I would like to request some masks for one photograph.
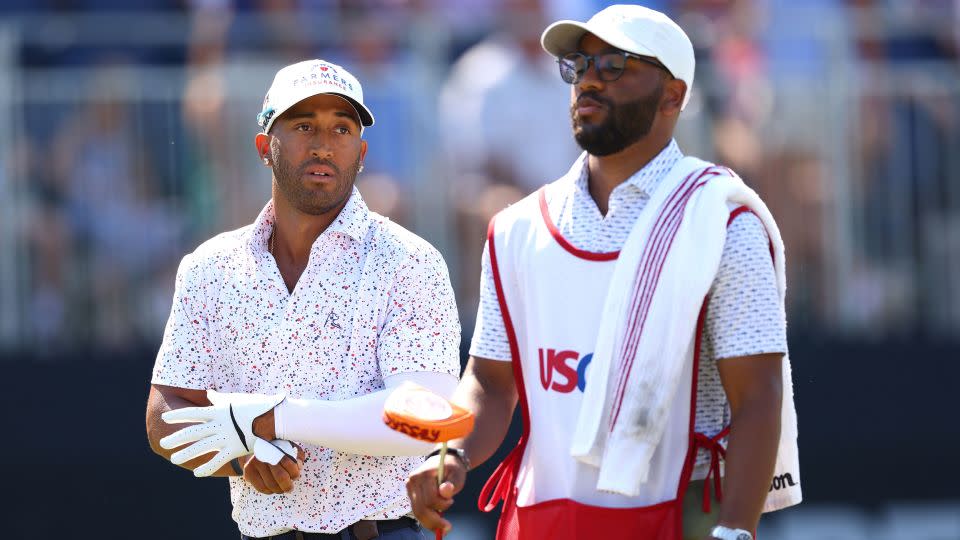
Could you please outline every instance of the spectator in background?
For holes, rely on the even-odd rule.
[[[832,200],[828,187],[834,179],[823,177],[827,170],[822,157],[816,151],[801,145],[792,146],[788,145],[764,155],[762,169],[753,181],[754,187],[767,203],[772,212],[777,212],[778,220],[785,243],[789,241],[791,262],[786,269],[787,277],[791,290],[787,304],[788,316],[793,317],[791,324],[802,332],[822,327],[830,318],[827,308],[831,301],[826,288],[829,282],[826,275],[827,266],[824,238],[828,231],[834,231],[828,205]],[[866,307],[876,295],[861,296],[861,303]]]
[[[387,216],[404,226],[411,226],[411,200],[425,178],[423,167],[425,156],[417,156],[417,150],[426,146],[421,118],[429,116],[416,108],[423,109],[424,93],[410,82],[424,76],[422,65],[407,49],[400,49],[397,42],[405,28],[377,13],[369,13],[365,15],[355,14],[349,23],[356,29],[345,36],[345,47],[341,63],[353,66],[358,78],[367,82],[366,101],[373,110],[381,111],[378,128],[364,133],[365,140],[379,150],[365,160],[364,175],[357,180],[357,186],[371,210]]]
[[[461,171],[481,173],[493,183],[511,184],[526,194],[564,173],[556,165],[557,154],[576,155],[575,146],[561,134],[569,127],[569,121],[548,112],[557,110],[553,105],[567,101],[562,82],[557,82],[555,61],[545,57],[539,47],[539,29],[545,20],[540,0],[514,0],[508,3],[509,10],[503,18],[503,32],[491,36],[465,53],[452,68],[450,77],[441,90],[440,111],[444,141],[449,144]]]
[[[181,103],[185,143],[183,147],[185,201],[191,236],[200,237],[214,230],[219,223],[234,221],[223,217],[230,214],[230,175],[224,168],[231,162],[229,139],[219,134],[226,95],[224,64],[226,57],[228,32],[235,15],[232,0],[190,0],[190,32],[186,67],[186,81]]]
[[[699,98],[705,100],[707,110],[714,119],[713,138],[718,161],[732,167],[748,180],[758,173],[762,153],[759,129],[770,116],[771,90],[766,75],[765,57],[757,38],[757,8],[753,0],[690,0],[682,3],[680,16],[692,29],[697,56],[706,58],[703,78],[710,81],[712,92]]]
[[[850,20],[841,0],[810,0],[800,3],[756,0],[759,17],[754,34],[759,41],[764,59],[763,74],[771,89],[770,113],[760,125],[761,171],[751,180],[780,220],[785,241],[790,247],[792,264],[786,269],[792,291],[788,303],[789,316],[796,328],[808,331],[826,326],[837,328],[832,306],[837,295],[830,293],[830,252],[836,253],[836,247],[826,241],[837,236],[835,191],[842,186],[841,170],[828,164],[839,155],[848,162],[851,151],[824,137],[824,126],[835,126],[840,141],[852,140],[844,132],[848,123],[840,120],[836,112],[837,103],[845,111],[843,89],[855,71],[852,53]],[[861,297],[861,305],[867,305],[866,297]]]
[[[15,141],[8,155],[11,159],[8,169],[11,179],[22,184],[17,191],[27,195],[26,204],[19,205],[25,213],[23,237],[31,270],[29,274],[30,284],[27,302],[27,317],[21,322],[26,326],[24,334],[36,342],[46,344],[39,352],[53,353],[66,344],[69,333],[67,291],[68,286],[69,228],[63,207],[64,195],[52,176],[49,164],[38,156],[38,148],[32,137],[24,137]]]
[[[854,211],[862,220],[864,241],[856,248],[861,278],[856,289],[848,288],[841,304],[849,320],[861,328],[871,328],[881,325],[902,331],[948,330],[958,322],[952,313],[955,299],[933,284],[946,282],[952,271],[950,239],[960,200],[955,191],[955,160],[960,120],[954,92],[944,82],[956,76],[957,49],[945,2],[936,0],[892,3],[871,0],[850,0],[849,4],[857,9],[855,46],[859,55],[863,88],[871,89],[860,98],[862,128],[857,131],[863,176],[857,187]],[[876,301],[875,310],[865,310],[859,300],[865,292]],[[910,325],[890,324],[897,320],[912,321]]]
[[[262,33],[259,37],[263,40],[263,47],[282,58],[290,58],[307,57],[311,54],[309,36],[313,30],[305,23],[309,20],[315,20],[320,13],[327,14],[330,10],[322,6],[315,6],[315,11],[309,19],[303,16],[299,9],[302,2],[295,0],[251,0],[255,11],[259,15],[258,24]]]
[[[467,50],[481,41],[487,38],[489,34],[497,25],[498,14],[503,11],[503,0],[416,0],[410,3],[416,5],[421,16],[425,16],[435,20],[442,21],[443,28],[447,31],[450,39],[450,46],[446,53],[448,61],[453,62]]]
[[[910,332],[948,326],[953,299],[934,283],[947,283],[950,263],[950,232],[958,197],[951,196],[950,154],[957,131],[955,97],[942,82],[955,78],[956,44],[946,1],[879,2],[874,0],[824,0],[781,10],[781,29],[771,24],[767,31],[781,47],[795,41],[778,35],[783,28],[817,43],[829,54],[798,56],[776,47],[778,92],[777,119],[802,128],[790,130],[791,139],[772,146],[770,171],[777,171],[778,161],[797,164],[796,156],[819,160],[819,168],[828,168],[824,161],[830,159],[837,178],[828,179],[822,200],[820,212],[803,218],[802,222],[821,221],[825,230],[838,231],[821,239],[821,260],[807,260],[800,278],[808,280],[819,264],[824,267],[818,282],[809,285],[825,303],[813,306],[813,318],[836,328],[875,331]],[[823,137],[823,125],[834,124],[842,131],[832,138]],[[809,230],[793,229],[793,233],[807,237]],[[814,47],[805,47],[806,53],[816,53]],[[791,81],[781,75],[790,69]]]
[[[507,3],[502,22],[503,32],[492,35],[466,52],[453,66],[440,94],[440,137],[457,220],[460,247],[458,295],[461,306],[474,305],[479,287],[479,264],[486,226],[494,213],[563,174],[567,163],[577,156],[577,147],[568,135],[570,119],[556,112],[569,108],[568,88],[556,76],[556,62],[542,53],[538,39],[546,21],[541,0],[512,0]]]
[[[134,64],[177,65],[184,61],[182,43],[149,39],[168,22],[165,17],[181,9],[184,0],[35,0],[35,4],[43,5],[38,11],[45,14],[57,14],[60,18],[60,31],[54,32],[62,36],[69,35],[69,39],[54,41],[46,46],[28,47],[26,54],[29,62],[38,64],[87,66],[99,63],[101,58],[108,56],[122,55]],[[75,25],[72,17],[93,15],[100,27],[88,22]],[[144,31],[142,36],[129,32],[131,28]],[[152,20],[155,15],[160,15],[160,21]],[[112,39],[118,36],[129,36],[125,39]],[[132,34],[137,39],[129,39]],[[148,20],[148,24],[141,23]]]
[[[104,65],[96,69],[91,94],[99,99],[87,103],[59,129],[53,147],[55,183],[62,192],[75,264],[70,270],[76,280],[70,294],[75,296],[75,306],[90,325],[91,335],[78,337],[108,347],[128,347],[144,337],[141,315],[148,312],[141,304],[150,294],[153,287],[163,287],[154,280],[167,272],[181,229],[180,218],[160,196],[145,141],[138,137],[130,101],[135,84],[118,66]]]
[[[784,242],[791,247],[791,264],[787,271],[794,293],[788,300],[788,309],[794,322],[818,325],[824,320],[830,298],[825,294],[823,224],[832,192],[824,188],[823,125],[827,125],[832,103],[825,94],[829,73],[836,73],[836,65],[850,65],[835,44],[823,38],[845,27],[834,0],[814,0],[800,4],[779,2],[775,0],[691,0],[680,3],[681,18],[690,28],[698,56],[705,59],[699,72],[705,82],[702,95],[694,94],[709,117],[710,143],[717,161],[736,170],[767,201],[771,210],[782,221]],[[824,34],[816,33],[825,26]]]

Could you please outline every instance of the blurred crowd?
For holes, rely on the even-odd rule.
[[[450,265],[467,338],[471,333],[478,292],[480,256],[488,220],[497,211],[564,173],[578,153],[570,133],[569,90],[538,43],[541,31],[553,19],[585,19],[611,2],[578,0],[5,0],[0,7],[0,65],[11,99],[0,99],[0,111],[9,114],[8,143],[0,153],[1,225],[0,346],[50,351],[75,346],[116,349],[158,342],[167,315],[179,258],[213,234],[250,223],[269,196],[269,173],[257,166],[252,143],[259,103],[277,67],[317,56],[344,65],[359,78],[378,123],[364,133],[371,149],[358,185],[371,207],[438,244]],[[780,225],[787,248],[790,322],[793,335],[841,334],[867,338],[893,335],[953,335],[960,323],[960,0],[660,0],[641,3],[671,14],[692,37],[698,60],[694,94],[677,131],[681,149],[732,167],[767,201]]]

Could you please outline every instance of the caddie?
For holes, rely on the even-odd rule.
[[[665,14],[636,5],[613,5],[584,22],[559,21],[542,33],[542,47],[557,59],[560,78],[570,85],[573,136],[584,151],[566,175],[499,213],[490,223],[482,264],[481,297],[468,365],[452,401],[477,414],[474,432],[449,444],[457,450],[444,459],[447,481],[437,487],[437,456],[427,460],[407,482],[415,513],[428,528],[450,530],[450,522],[440,516],[467,480],[467,470],[487,460],[499,448],[518,402],[525,426],[521,440],[482,489],[480,509],[488,511],[503,502],[497,539],[752,540],[761,513],[798,503],[801,497],[796,424],[786,340],[784,249],[775,221],[761,199],[728,168],[684,155],[672,133],[694,90],[694,50],[686,33]]]

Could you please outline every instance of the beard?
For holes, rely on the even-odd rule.
[[[593,156],[607,156],[617,153],[646,136],[651,130],[663,91],[662,81],[652,94],[629,102],[617,104],[593,91],[584,92],[580,97],[588,97],[606,106],[607,116],[601,124],[588,124],[583,122],[576,113],[576,101],[570,108],[575,140],[582,149]]]
[[[273,170],[279,191],[294,208],[306,214],[313,215],[321,215],[326,214],[343,206],[350,197],[355,180],[360,168],[360,156],[358,155],[354,163],[343,171],[330,160],[320,159],[308,160],[297,167],[282,157],[279,148],[274,147],[272,152]],[[309,189],[301,179],[307,168],[315,165],[326,165],[333,169],[336,176],[336,186],[332,193],[316,189]]]

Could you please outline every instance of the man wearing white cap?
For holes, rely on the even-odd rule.
[[[449,396],[458,381],[460,329],[446,266],[439,253],[425,241],[367,209],[354,183],[368,149],[361,130],[374,124],[373,113],[364,105],[361,85],[346,69],[320,59],[286,66],[277,73],[257,118],[261,130],[254,139],[258,158],[272,173],[272,197],[252,225],[216,236],[185,257],[178,272],[172,310],[154,368],[147,408],[147,435],[155,452],[199,476],[229,476],[233,516],[243,538],[366,540],[373,537],[400,540],[424,538],[404,492],[404,480],[431,447],[387,428],[380,419],[388,390],[408,380]]]
[[[785,334],[783,245],[776,224],[763,202],[730,170],[681,153],[672,132],[693,90],[695,60],[692,45],[683,30],[662,13],[634,5],[614,5],[585,22],[562,21],[549,26],[540,39],[545,50],[557,58],[561,77],[571,85],[571,115],[574,137],[584,152],[566,175],[498,214],[490,223],[484,256],[481,298],[469,362],[453,400],[477,414],[474,433],[449,445],[457,449],[445,459],[447,481],[436,487],[436,458],[428,459],[407,483],[416,516],[429,528],[451,528],[441,515],[465,482],[467,469],[489,458],[502,442],[518,400],[525,427],[519,442],[486,483],[479,506],[487,512],[503,501],[497,539],[691,539],[752,540],[761,513],[800,502],[795,416]]]

